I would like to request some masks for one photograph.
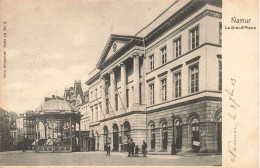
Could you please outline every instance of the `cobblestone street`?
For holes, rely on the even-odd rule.
[[[221,166],[221,159],[222,155],[198,156],[187,157],[185,156],[158,155],[149,155],[146,157],[138,156],[140,157],[127,157],[127,153],[112,152],[110,157],[106,157],[105,152],[86,152],[64,153],[36,153],[32,151],[23,152],[21,151],[13,151],[9,152],[4,152],[0,153],[0,162],[1,166],[90,166],[94,165],[99,166],[145,166],[202,166],[216,166],[214,165]]]

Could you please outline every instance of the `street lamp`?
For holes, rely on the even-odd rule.
[[[122,133],[123,127],[122,123],[120,126],[121,132],[121,142],[120,140],[121,148],[121,153],[123,150],[123,134]]]
[[[172,147],[171,155],[176,155],[175,141],[174,132],[174,114],[172,114],[172,118],[173,130],[173,134]]]

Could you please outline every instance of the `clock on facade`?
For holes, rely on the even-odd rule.
[[[117,44],[115,42],[113,45],[113,51],[115,52],[117,48]]]

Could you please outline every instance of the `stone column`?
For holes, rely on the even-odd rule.
[[[122,92],[121,90],[121,96],[120,94],[122,102],[120,103],[124,104],[122,106],[124,107],[122,107],[125,111],[127,103],[126,100],[126,68],[124,63],[122,63],[120,64],[121,68],[121,88]]]
[[[139,66],[139,55],[138,53],[134,53],[133,56],[133,64],[134,80],[134,88],[133,103],[135,105],[139,105],[140,103],[140,83],[139,79],[140,75]]]
[[[104,118],[104,116],[106,113],[106,100],[105,85],[106,81],[104,75],[101,79],[101,87],[100,85],[101,89],[101,93],[102,93],[101,97],[102,101],[101,99],[102,105],[102,110],[101,108],[102,112],[102,116],[99,118],[103,117],[101,118]]]
[[[82,141],[81,137],[82,139],[81,134],[81,120],[79,117],[79,141],[78,139],[79,147],[79,151],[81,151],[82,147]]]
[[[52,132],[52,151],[54,154],[54,121],[52,117],[51,118]]]
[[[110,91],[109,95],[110,97],[109,101],[111,105],[112,111],[115,112],[115,86],[116,88],[115,83],[115,75],[114,70],[111,70],[110,73]]]

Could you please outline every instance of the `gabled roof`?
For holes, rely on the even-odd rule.
[[[114,42],[118,40],[119,41],[125,42],[125,45],[129,42],[134,39],[140,40],[140,38],[139,37],[131,36],[121,35],[111,34],[106,44],[104,49],[96,66],[97,69],[101,64],[105,62],[107,56]],[[115,54],[121,50],[119,48],[119,50],[115,52]],[[124,46],[123,46],[120,48],[124,48]]]

